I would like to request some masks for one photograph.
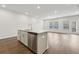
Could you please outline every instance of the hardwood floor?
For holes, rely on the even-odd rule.
[[[1,39],[0,42],[0,54],[37,54],[32,51],[27,47],[19,41],[18,41],[16,37],[12,37],[12,38]],[[47,52],[44,52],[44,54],[47,54]]]
[[[33,54],[33,52],[32,52],[26,47],[18,41],[16,37],[12,38],[9,38],[0,40],[0,54]]]
[[[67,34],[59,34],[53,33],[49,33],[48,36],[49,40],[48,41],[48,45],[49,47],[47,51],[46,50],[44,54],[79,54],[79,35]],[[16,37],[12,38],[9,38],[0,40],[0,54],[34,54],[34,53],[20,42],[18,41]]]

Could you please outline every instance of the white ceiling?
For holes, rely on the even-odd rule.
[[[18,12],[23,13],[25,14],[26,12],[29,16],[36,17],[45,17],[46,15],[46,17],[50,15],[54,16],[58,15],[61,16],[59,15],[64,15],[67,14],[65,15],[69,14],[73,14],[78,13],[79,9],[79,6],[78,5],[74,5],[68,4],[70,5],[66,4],[39,4],[40,8],[39,10],[37,7],[39,5],[35,4],[7,4],[5,8],[3,9],[6,9]],[[1,5],[0,6],[2,9]]]

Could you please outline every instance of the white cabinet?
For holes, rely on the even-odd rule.
[[[28,47],[30,48],[28,49],[30,49],[34,52],[40,54],[44,53],[47,49],[47,32],[39,33],[26,31],[22,30],[18,30],[18,40],[22,42],[22,43]]]
[[[47,49],[47,33],[46,32],[44,33],[40,33],[38,34],[37,43],[37,53],[41,53],[40,54],[45,52]]]
[[[26,31],[18,30],[18,40],[20,41],[27,46],[28,46],[28,42],[27,33]]]
[[[21,32],[22,31],[18,30],[17,37],[17,38],[20,42],[21,38]]]
[[[29,32],[28,33],[29,37],[28,35],[28,47],[34,52],[40,54],[44,53],[47,49],[47,33],[45,32],[41,33]]]

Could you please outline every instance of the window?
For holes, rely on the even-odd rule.
[[[63,29],[68,30],[69,30],[69,21],[63,21]]]
[[[49,29],[52,29],[53,27],[53,23],[51,22],[49,22]]]
[[[76,32],[76,21],[72,21],[72,32]]]
[[[56,22],[58,21],[54,22],[54,29],[58,29],[59,27],[58,26],[58,22]]]

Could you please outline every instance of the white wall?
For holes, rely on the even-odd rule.
[[[21,29],[19,30],[24,29],[28,29],[28,26],[30,19],[31,18],[25,15],[20,15],[22,14],[16,16],[18,17],[16,17],[17,23],[17,30],[18,30]]]
[[[12,37],[17,35],[17,30],[19,30],[19,29],[28,29],[29,28],[29,24],[32,24],[32,31],[36,31],[37,32],[47,31],[47,30],[45,30],[43,27],[44,25],[43,25],[43,20],[37,18],[32,18],[20,13],[17,13],[12,11],[9,11],[9,10],[0,9],[0,39],[2,39],[2,38]],[[60,18],[60,19],[56,19],[59,20],[61,24],[62,23],[61,21],[63,20],[68,19],[70,20],[70,18],[63,18],[62,19]],[[77,16],[74,18],[74,17],[72,19],[78,20],[78,23],[79,23],[78,16]],[[79,33],[79,26],[78,27],[77,29]],[[59,26],[62,27],[62,25]],[[76,24],[79,25],[79,24]],[[62,31],[62,30],[59,30]],[[49,20],[49,19],[48,19]],[[61,28],[60,29],[61,29]]]
[[[34,18],[32,18],[30,22],[29,20],[29,24],[32,24],[32,31],[39,32],[43,31],[42,30],[42,20]]]
[[[12,37],[17,35],[17,30],[20,29],[27,29],[28,19],[29,19],[26,15],[14,12],[2,9],[0,9],[0,39],[5,38]]]

